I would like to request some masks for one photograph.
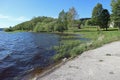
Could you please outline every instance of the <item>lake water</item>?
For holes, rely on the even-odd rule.
[[[40,33],[25,32],[15,33],[10,33],[0,32],[0,80],[14,80],[15,78],[23,75],[27,72],[34,69],[35,68],[40,67],[44,67],[52,63],[52,60],[49,58],[55,54],[55,51],[50,48],[53,46],[58,45],[59,41],[59,36],[54,34]]]
[[[0,80],[19,80],[19,78],[23,76],[27,73],[37,68],[42,67],[40,68],[48,66],[54,62],[51,59],[52,56],[56,54],[55,50],[52,49],[53,46],[59,45],[60,39],[61,34],[54,34],[42,33],[24,32],[12,33],[8,33],[1,31],[0,32]],[[78,38],[81,40],[86,40],[83,38]],[[66,36],[68,35],[63,35]]]

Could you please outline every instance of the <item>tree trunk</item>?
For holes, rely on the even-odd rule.
[[[78,29],[81,29],[81,24],[78,24]]]
[[[107,32],[107,28],[106,26],[106,30]]]

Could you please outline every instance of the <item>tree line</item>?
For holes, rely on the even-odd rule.
[[[72,28],[76,26],[78,24],[77,21],[79,21],[77,18],[78,15],[74,7],[73,7],[69,9],[70,10],[66,12],[63,10],[59,13],[58,18],[47,17],[43,16],[35,17],[29,21],[24,22],[16,25],[14,27],[10,27],[6,29],[5,30],[5,31],[9,31],[22,30],[28,31],[41,32],[45,32],[43,31],[48,32],[53,32],[55,31],[62,32],[69,29],[70,28]],[[76,22],[76,25],[75,24]]]
[[[12,27],[6,28],[5,31],[9,31],[22,30],[28,31],[41,32],[53,32],[57,31],[59,32],[63,32],[69,29],[73,30],[74,29],[76,28],[81,29],[81,25],[85,25],[85,24],[93,26],[94,24],[94,26],[98,26],[98,30],[99,28],[106,29],[106,31],[109,27],[109,25],[112,21],[114,24],[114,26],[119,27],[120,30],[120,5],[119,7],[120,3],[120,0],[112,0],[111,2],[112,10],[112,14],[110,14],[108,10],[103,8],[102,4],[98,3],[93,9],[92,13],[92,17],[91,18],[87,18],[79,19],[78,14],[75,8],[73,7],[71,8],[66,12],[63,10],[59,13],[58,18],[56,18],[41,16],[32,18],[30,21],[27,21],[16,25]]]

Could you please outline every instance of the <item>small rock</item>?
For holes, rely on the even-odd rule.
[[[61,60],[64,62],[66,62],[67,58],[65,58]]]
[[[109,72],[109,74],[114,74],[114,72]]]
[[[77,66],[69,66],[69,68],[73,68],[78,69],[80,68]]]
[[[99,62],[103,62],[103,60],[99,60]]]
[[[106,56],[111,56],[111,54],[106,54]]]

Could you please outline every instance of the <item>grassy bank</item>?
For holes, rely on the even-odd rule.
[[[81,54],[82,52],[92,49],[99,47],[107,43],[110,43],[111,42],[120,40],[120,31],[117,31],[119,30],[114,28],[112,29],[107,30],[109,31],[100,30],[102,31],[97,31],[95,27],[91,28],[89,27],[85,28],[78,30],[74,30],[73,32],[69,32],[67,33],[78,34],[82,35],[81,38],[88,38],[91,40],[87,42],[83,42],[79,40],[73,40],[75,39],[71,40],[67,40],[67,39],[69,36],[63,38],[66,38],[66,40],[62,40],[59,46],[53,47],[56,49],[57,53],[53,58],[55,61],[62,60],[64,58],[71,58],[76,57],[76,56]]]

